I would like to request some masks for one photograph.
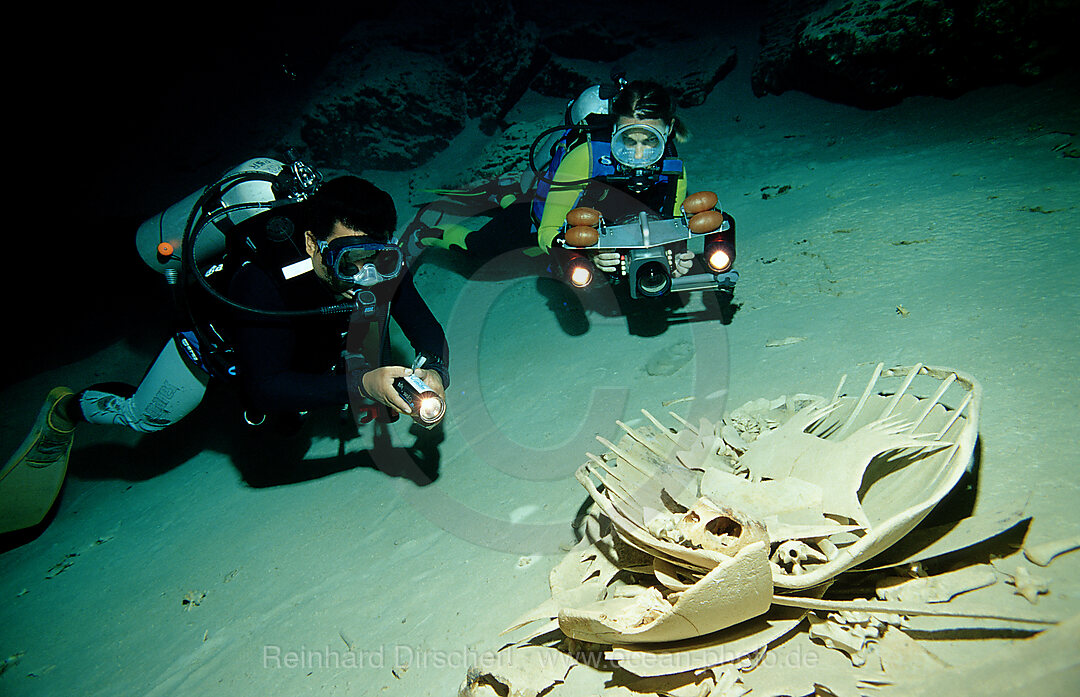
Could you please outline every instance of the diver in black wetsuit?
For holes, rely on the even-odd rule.
[[[310,224],[290,247],[302,246],[312,270],[284,280],[279,258],[262,263],[234,262],[227,295],[235,301],[264,310],[293,312],[350,301],[358,293],[371,292],[375,299],[367,301],[374,313],[387,312],[396,321],[425,367],[416,369],[382,364],[385,355],[365,356],[360,350],[373,323],[364,317],[353,319],[351,314],[284,319],[235,310],[219,331],[230,337],[236,364],[236,375],[250,408],[265,413],[300,412],[323,406],[341,406],[349,401],[349,389],[357,389],[362,396],[380,403],[400,414],[411,410],[392,384],[395,379],[414,372],[442,397],[450,379],[447,370],[448,353],[443,330],[415,288],[410,271],[401,268],[399,252],[388,241],[397,223],[391,197],[365,181],[346,176],[324,185],[309,202]],[[337,272],[351,264],[350,271],[362,270],[365,253],[375,264],[368,264],[369,284]],[[378,256],[388,255],[387,269],[380,269]],[[342,364],[343,348],[349,361]]]
[[[112,383],[92,386],[77,393],[60,386],[50,392],[28,437],[0,471],[0,533],[39,523],[55,499],[64,477],[75,428],[79,422],[123,425],[141,432],[156,432],[182,419],[200,403],[210,379],[222,379],[238,387],[246,408],[245,419],[254,426],[275,415],[295,415],[319,408],[351,405],[359,423],[367,423],[379,408],[391,419],[402,412],[430,427],[403,397],[399,383],[420,381],[444,403],[448,377],[448,351],[443,330],[415,288],[399,247],[390,240],[396,226],[396,211],[391,196],[366,181],[348,175],[328,182],[307,195],[258,206],[258,213],[230,228],[222,261],[208,269],[195,265],[180,283],[192,323],[170,339],[137,387]],[[390,364],[386,329],[392,317],[417,353],[413,368]],[[204,197],[191,210],[212,208]],[[366,340],[372,331],[380,332],[374,345]],[[263,171],[250,176],[265,184]],[[173,247],[161,242],[158,253]],[[234,205],[233,212],[252,204]]]
[[[616,73],[614,86],[594,85],[568,104],[565,122],[541,132],[528,152],[531,172],[519,180],[504,176],[468,191],[442,191],[443,196],[420,210],[403,235],[402,245],[416,258],[428,247],[461,248],[474,268],[515,252],[532,257],[550,256],[545,277],[537,283],[567,334],[576,335],[588,330],[587,310],[609,315],[625,314],[633,334],[652,335],[662,332],[691,291],[714,292],[722,321],[730,321],[735,281],[735,219],[720,209],[714,192],[688,193],[686,170],[675,145],[686,141],[690,133],[676,113],[676,102],[669,90],[652,80],[626,81]],[[602,285],[608,292],[591,292]]]
[[[230,233],[231,245],[221,269],[209,275],[210,280],[233,305],[222,305],[195,286],[186,291],[194,322],[168,345],[138,388],[128,393],[91,386],[71,400],[78,408],[68,410],[74,421],[123,424],[140,431],[155,431],[179,420],[196,406],[203,392],[192,380],[205,385],[206,377],[222,377],[239,385],[250,423],[260,422],[263,415],[301,412],[349,403],[350,388],[398,413],[409,413],[409,407],[392,385],[394,379],[413,372],[404,366],[381,365],[384,355],[366,356],[360,351],[373,317],[355,317],[356,312],[309,313],[318,308],[348,305],[361,293],[370,296],[366,304],[372,314],[387,313],[398,323],[425,365],[417,374],[441,395],[448,383],[446,342],[442,329],[419,295],[395,245],[387,243],[396,225],[396,213],[390,196],[365,180],[347,176],[326,183],[308,200],[271,219],[264,215],[247,220]],[[285,221],[290,232],[270,241],[265,227]],[[350,274],[367,273],[366,281],[339,272],[347,266]],[[390,257],[385,269],[378,266],[382,255]]]

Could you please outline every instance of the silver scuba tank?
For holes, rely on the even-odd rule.
[[[602,95],[605,89],[600,85],[593,85],[582,91],[578,96],[567,103],[564,120],[567,128],[586,125],[588,116],[595,114],[608,114],[610,109],[610,100]],[[541,142],[535,145],[533,149],[538,156],[531,163],[537,171],[544,172],[549,168],[553,160],[555,147],[559,142],[567,137],[566,132],[553,129]],[[528,191],[536,182],[536,175],[529,166],[519,179],[521,191]]]
[[[141,257],[149,267],[163,274],[170,283],[175,282],[182,264],[181,256],[185,234],[197,233],[193,250],[194,261],[199,266],[220,257],[224,253],[228,229],[272,207],[275,201],[274,180],[286,168],[283,163],[275,159],[264,157],[251,159],[227,171],[217,182],[196,191],[164,211],[153,216],[142,223],[136,233],[136,245]]]

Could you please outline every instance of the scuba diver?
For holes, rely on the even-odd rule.
[[[77,424],[118,424],[143,433],[156,432],[182,419],[200,403],[210,380],[222,380],[236,387],[245,407],[244,418],[250,425],[299,424],[299,416],[315,408],[351,406],[356,422],[390,421],[405,413],[426,428],[438,424],[444,412],[449,360],[444,331],[415,288],[401,250],[391,238],[396,228],[396,210],[390,195],[365,180],[346,175],[323,183],[319,174],[302,162],[257,158],[229,171],[220,181],[197,192],[141,225],[135,239],[145,261],[166,276],[187,316],[184,324],[166,344],[138,386],[99,383],[77,392],[61,386],[51,390],[28,437],[0,471],[0,533],[32,526],[42,521],[60,491]],[[392,317],[417,353],[412,367],[391,364],[387,328]]]
[[[465,195],[458,191],[458,215],[451,206],[438,201],[419,213],[403,242],[414,255],[425,246],[463,247],[473,256],[489,259],[517,248],[532,256],[548,253],[553,259],[552,269],[576,289],[584,290],[603,278],[632,301],[692,290],[714,290],[729,297],[739,276],[732,268],[735,255],[735,220],[718,208],[717,197],[710,191],[687,195],[687,175],[675,147],[689,138],[688,130],[675,113],[674,99],[662,85],[649,81],[628,81],[616,74],[614,89],[598,85],[589,88],[567,106],[566,123],[541,133],[530,150],[530,168],[518,187],[526,194],[514,198],[506,181]],[[474,214],[485,205],[496,214],[478,229],[470,229],[460,212]],[[539,165],[534,161],[538,152],[544,157]],[[474,199],[473,210],[468,207],[469,195]]]

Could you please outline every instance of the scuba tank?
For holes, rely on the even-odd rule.
[[[227,233],[236,225],[270,208],[303,200],[313,193],[321,181],[319,173],[293,157],[290,151],[287,164],[269,157],[251,159],[229,170],[216,182],[199,190],[142,223],[136,233],[136,245],[141,258],[151,268],[163,274],[169,284],[176,284],[184,263],[201,270],[207,262],[217,261],[225,253]],[[184,259],[184,246],[192,247],[192,259]]]
[[[531,184],[542,190],[543,197],[552,183],[551,179],[567,151],[590,137],[590,132],[599,128],[607,128],[608,124],[597,125],[595,121],[610,114],[611,101],[626,82],[622,73],[613,74],[613,85],[592,85],[581,92],[578,96],[567,103],[563,124],[546,129],[533,141],[529,151],[527,177],[530,173],[536,180]],[[522,191],[528,190],[528,186],[522,185]]]
[[[614,85],[594,85],[587,88],[567,104],[563,124],[545,130],[533,141],[528,154],[528,168],[521,183],[522,192],[532,190],[531,218],[534,230],[538,225],[556,172],[566,154],[573,148],[590,139],[593,131],[610,129],[608,120],[611,100],[626,81],[621,75],[613,75]],[[589,180],[571,182],[559,182],[559,186],[572,186],[584,184]]]
[[[587,133],[592,127],[591,120],[597,116],[607,116],[610,112],[610,101],[612,95],[606,86],[594,85],[585,89],[575,98],[568,102],[564,116],[564,123],[544,131],[534,142],[531,150],[530,165],[534,173],[544,172],[550,179],[566,151],[587,137]],[[538,152],[542,156],[538,161],[534,155]]]
[[[212,298],[239,311],[274,317],[301,317],[351,312],[361,305],[365,315],[373,314],[372,293],[357,293],[357,301],[306,310],[268,310],[238,303],[228,298],[208,281],[208,276],[222,268],[222,261],[236,245],[233,228],[263,212],[304,201],[314,194],[322,182],[322,174],[301,161],[289,149],[285,162],[266,157],[251,159],[226,172],[217,182],[195,192],[173,206],[143,222],[136,232],[136,245],[140,255],[151,268],[162,273],[168,283],[178,291],[178,302],[182,307],[189,304],[184,298],[186,286],[198,287]],[[288,238],[292,231],[268,224],[267,239],[280,242]]]

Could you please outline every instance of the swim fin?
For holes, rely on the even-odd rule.
[[[43,519],[57,498],[66,474],[75,426],[58,407],[62,401],[71,397],[74,393],[66,387],[55,387],[48,395],[28,436],[0,472],[0,534],[36,525]]]

